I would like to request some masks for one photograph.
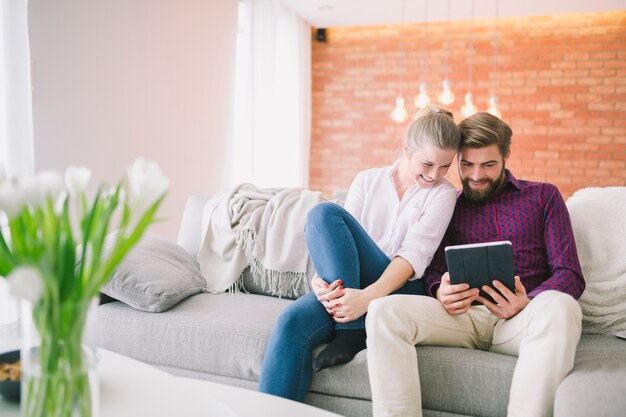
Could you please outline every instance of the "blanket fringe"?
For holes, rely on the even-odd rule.
[[[238,233],[235,240],[236,244],[241,244],[247,258],[250,259],[249,263],[250,271],[256,285],[275,296],[282,298],[283,296],[295,298],[300,294],[305,294],[308,290],[308,284],[306,272],[279,271],[266,268],[254,254],[256,245],[261,245],[256,240],[256,233],[251,229],[244,229]],[[234,292],[247,292],[244,287],[242,274],[236,282],[232,286]]]
[[[263,289],[280,298],[284,296],[295,298],[300,294],[306,293],[308,289],[306,273],[288,271],[284,272],[268,269],[255,257],[251,257],[250,268],[255,284]]]

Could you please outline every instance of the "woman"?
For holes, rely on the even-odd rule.
[[[269,340],[261,372],[259,391],[303,402],[307,392],[312,372],[348,362],[365,346],[365,315],[370,301],[389,294],[427,294],[419,280],[441,241],[453,213],[457,194],[455,188],[444,178],[460,145],[460,133],[451,113],[432,104],[420,112],[408,129],[404,139],[402,157],[390,166],[366,170],[358,174],[349,189],[344,208],[332,203],[320,203],[308,213],[305,234],[310,254],[317,273],[312,280],[312,291],[289,305],[279,317]],[[327,341],[331,343],[313,360],[311,351]]]

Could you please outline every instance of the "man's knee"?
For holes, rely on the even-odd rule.
[[[549,290],[541,293],[533,299],[532,303],[537,304],[537,314],[547,319],[551,327],[557,328],[568,328],[576,331],[580,331],[582,319],[582,312],[578,301],[568,294],[558,291]]]
[[[375,300],[370,303],[368,309],[368,313],[366,317],[366,327],[368,338],[372,337],[374,338],[382,334],[387,335],[392,334],[403,334],[409,332],[411,328],[412,317],[407,310],[409,307],[406,301],[411,300],[411,307],[418,308],[416,304],[418,300],[417,296],[407,295],[390,295]]]

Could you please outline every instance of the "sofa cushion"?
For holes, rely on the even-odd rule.
[[[158,315],[135,310],[119,302],[101,305],[98,309],[97,345],[157,366],[181,368],[214,375],[254,381],[258,381],[266,343],[276,318],[289,301],[277,298],[250,294],[199,294],[185,300],[166,312]]]
[[[626,251],[626,221],[623,216],[626,211],[626,187],[613,187],[599,188],[578,189],[568,200],[567,205],[575,237],[577,250],[586,286],[585,290],[579,300],[583,314],[583,333],[618,334],[626,334],[626,259],[623,255]]]
[[[516,358],[499,354],[470,349],[427,346],[416,346],[424,409],[436,410],[464,415],[499,416],[506,414],[510,386]],[[352,361],[345,365],[326,369],[314,374],[310,390],[317,393],[338,395],[344,397],[371,400],[371,396],[366,359],[367,355],[366,351],[360,351]]]
[[[577,351],[574,370],[563,380],[556,393],[554,413],[554,417],[584,417],[588,416],[609,417],[618,415],[616,410],[626,410],[626,341],[615,337],[594,335],[586,335],[581,338]]]
[[[182,300],[190,296],[201,292],[206,285],[206,281],[201,274],[197,261],[177,244],[166,239],[152,234],[147,234],[140,241],[127,255],[108,282],[102,287],[101,292],[112,298],[123,302],[137,309],[150,312],[164,312]]]

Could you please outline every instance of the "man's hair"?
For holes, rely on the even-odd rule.
[[[461,147],[482,148],[496,143],[502,156],[505,157],[509,154],[511,142],[512,131],[509,125],[497,117],[487,112],[479,112],[463,120],[459,126],[461,134]]]
[[[415,119],[408,128],[406,132],[404,144],[409,153],[413,153],[416,149],[428,143],[443,149],[448,149],[459,150],[461,143],[460,131],[455,121],[452,113],[436,105],[430,105],[419,111]]]

